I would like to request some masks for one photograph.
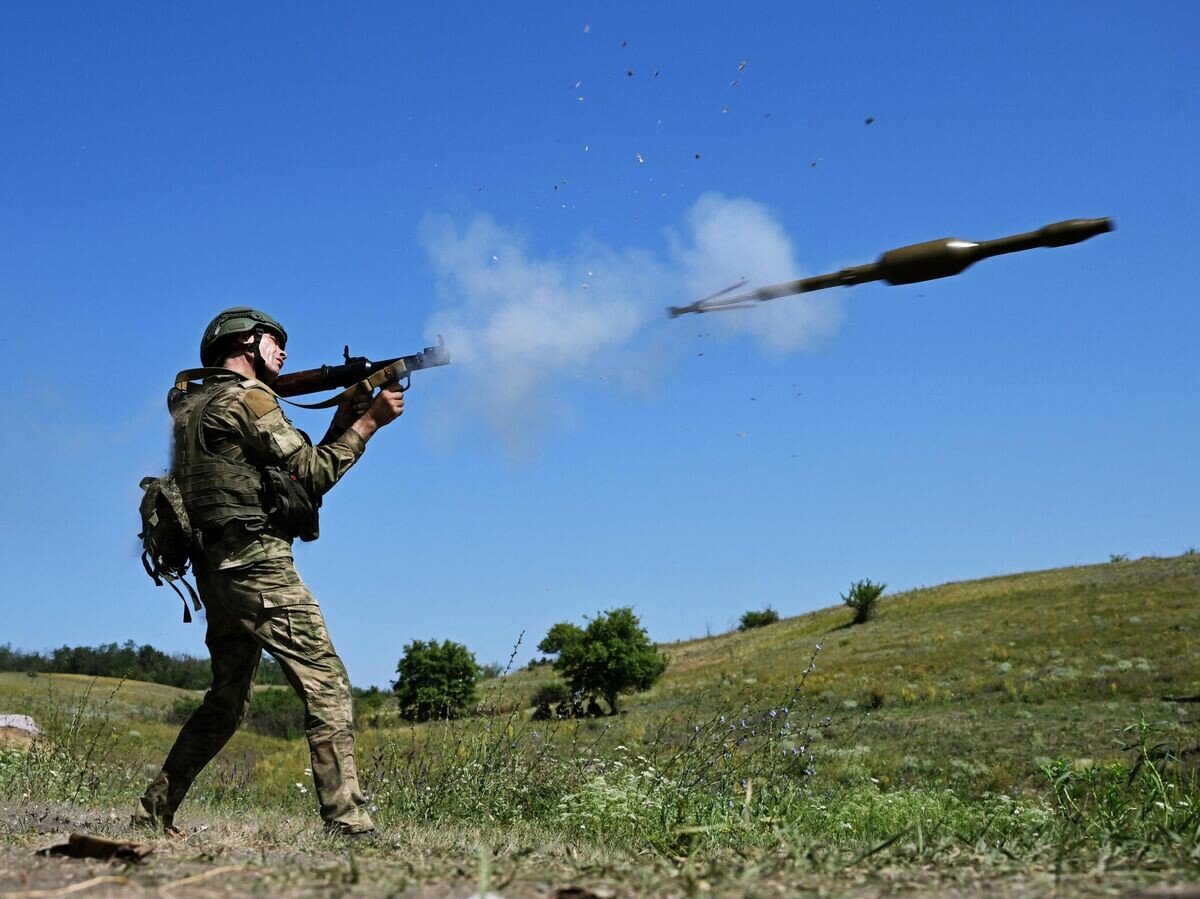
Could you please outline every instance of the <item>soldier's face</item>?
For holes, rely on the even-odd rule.
[[[259,351],[262,358],[264,367],[269,378],[273,379],[279,375],[286,359],[286,352],[279,344],[274,334],[267,332],[262,334],[259,346]]]

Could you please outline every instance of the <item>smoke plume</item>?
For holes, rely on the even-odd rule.
[[[429,322],[428,335],[443,334],[458,373],[458,395],[442,408],[452,409],[445,424],[454,429],[479,419],[516,455],[528,451],[530,438],[570,414],[554,387],[588,370],[597,360],[619,354],[647,330],[649,323],[667,325],[663,310],[669,302],[687,302],[749,276],[758,285],[800,277],[792,244],[779,222],[758,202],[708,193],[687,211],[682,228],[669,231],[664,254],[636,248],[613,248],[588,238],[579,238],[570,254],[537,257],[518,234],[481,213],[462,223],[444,215],[428,215],[422,223],[420,238],[434,270],[442,307]],[[704,325],[730,334],[745,333],[757,339],[766,350],[778,353],[800,348],[833,331],[841,317],[838,303],[801,296],[764,304],[762,308],[711,315]]]

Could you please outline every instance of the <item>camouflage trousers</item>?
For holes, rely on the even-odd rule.
[[[197,573],[197,584],[206,609],[206,643],[210,653],[213,681],[201,704],[183,726],[161,770],[140,800],[133,819],[146,824],[169,825],[195,778],[230,739],[248,710],[254,680],[263,648],[272,655],[305,704],[305,730],[310,749],[312,774],[322,817],[331,830],[353,833],[373,828],[358,781],[355,761],[350,683],[344,665],[334,650],[319,606],[289,558],[276,558],[237,568]]]

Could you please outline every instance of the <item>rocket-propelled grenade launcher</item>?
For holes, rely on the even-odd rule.
[[[323,365],[318,368],[281,375],[270,386],[278,396],[291,397],[358,385],[373,389],[388,383],[404,382],[401,389],[406,389],[409,376],[413,371],[450,364],[450,356],[439,335],[439,343],[418,353],[379,361],[372,361],[364,357],[351,357],[347,346],[343,351],[344,363],[339,365]]]
[[[977,243],[955,238],[947,238],[919,243],[887,251],[874,263],[846,268],[836,272],[778,284],[727,297],[738,285],[687,306],[668,307],[669,316],[743,308],[771,299],[838,286],[848,286],[880,280],[892,285],[908,284],[957,275],[975,262],[995,256],[1042,247],[1058,247],[1077,243],[1114,229],[1113,219],[1105,217],[1094,219],[1073,219],[1050,224],[1038,230]]]

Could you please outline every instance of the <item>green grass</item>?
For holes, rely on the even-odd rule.
[[[391,833],[461,826],[494,847],[498,833],[553,833],[559,852],[621,871],[618,881],[650,890],[655,877],[734,894],[748,885],[747,871],[782,882],[810,876],[828,886],[897,870],[928,887],[930,869],[961,881],[1079,876],[1099,866],[1135,878],[1193,878],[1200,870],[1200,807],[1192,748],[1200,744],[1193,706],[1163,701],[1162,696],[1200,694],[1200,670],[1194,624],[1200,592],[1200,556],[1184,555],[991,578],[884,596],[872,621],[850,628],[851,610],[838,606],[747,631],[663,646],[671,665],[654,690],[626,699],[621,716],[599,720],[532,722],[527,700],[554,673],[544,667],[485,682],[480,717],[415,726],[399,724],[385,709],[359,731],[359,761],[378,819]],[[161,761],[177,728],[167,722],[176,699],[193,694],[167,687],[57,676],[0,675],[0,710],[32,714],[46,724],[52,739],[29,756],[0,756],[0,797],[28,804],[63,802],[124,810]],[[196,784],[185,810],[197,817],[237,814],[247,821],[314,819],[305,744],[242,732]]]

